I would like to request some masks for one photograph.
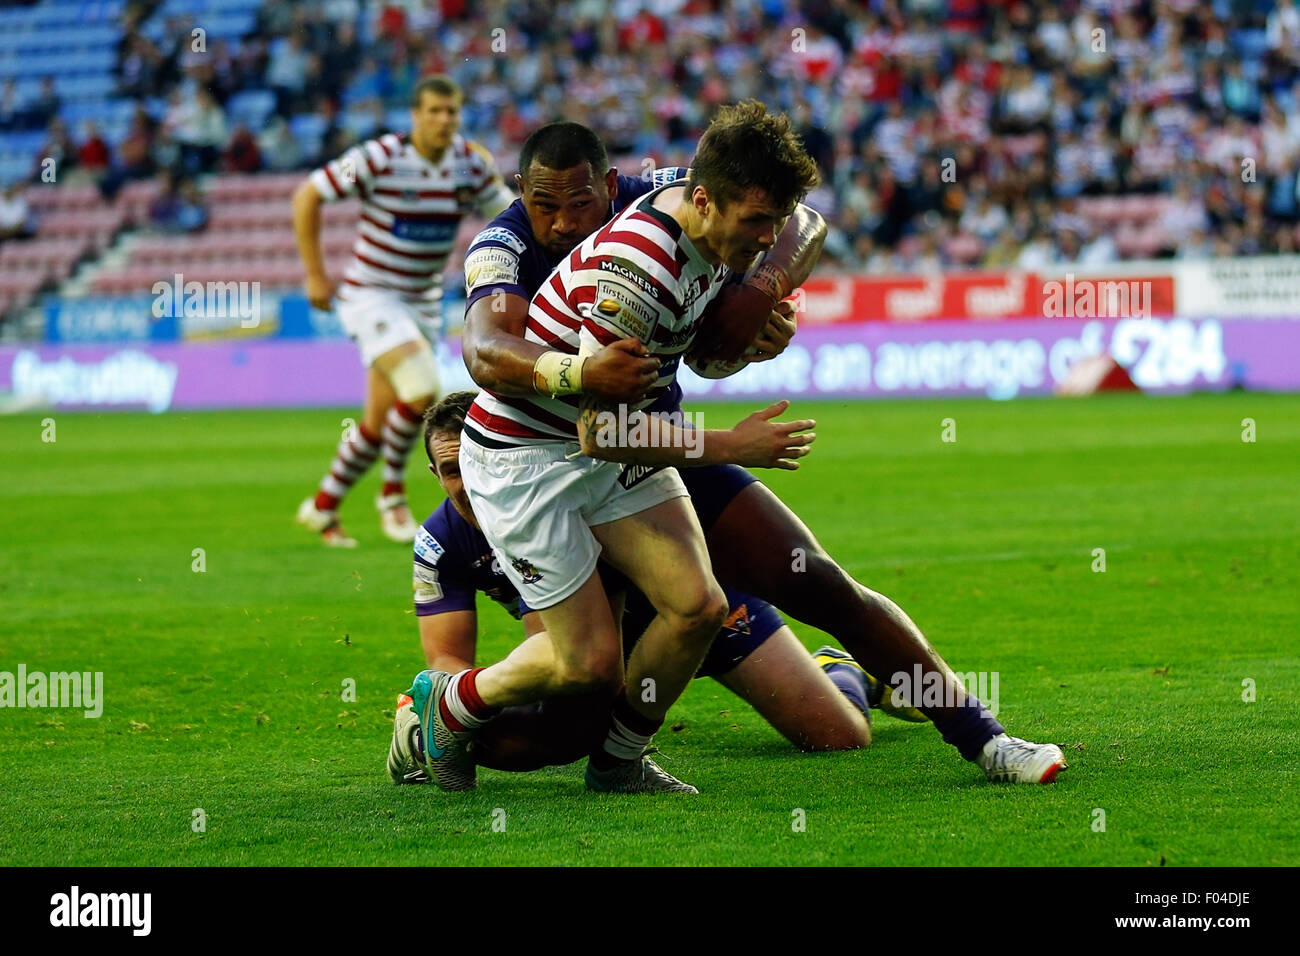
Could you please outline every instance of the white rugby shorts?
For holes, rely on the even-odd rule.
[[[553,606],[575,593],[595,569],[601,549],[590,526],[616,521],[688,493],[676,469],[617,464],[580,455],[572,459],[565,457],[578,449],[577,443],[551,442],[517,448],[487,449],[462,432],[459,458],[462,478],[474,512],[503,569],[530,609],[538,610]]]
[[[413,300],[392,289],[348,287],[335,300],[335,311],[344,330],[358,346],[363,363],[368,369],[379,356],[409,342],[424,340],[436,349],[440,329],[441,301],[434,299]]]

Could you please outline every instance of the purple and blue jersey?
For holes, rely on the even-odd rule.
[[[518,619],[528,610],[522,606],[518,593],[501,568],[486,538],[461,515],[448,498],[428,517],[418,531],[414,543],[413,589],[416,615],[426,616],[460,610],[475,610],[477,593],[481,591]]]

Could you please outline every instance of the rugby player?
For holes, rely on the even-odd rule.
[[[923,674],[922,685],[942,688],[941,705],[919,707],[964,758],[978,763],[991,781],[1050,782],[1067,763],[1056,745],[1032,744],[1010,736],[964,687],[904,611],[888,598],[857,582],[827,554],[810,530],[768,488],[739,467],[688,467],[680,472],[695,503],[716,578],[725,587],[761,596],[791,617],[829,633],[869,672],[883,676]],[[477,236],[466,257],[469,262],[481,249],[492,249],[492,267],[470,282],[464,342],[465,361],[475,381],[499,395],[526,396],[550,387],[533,370],[548,363],[548,346],[524,337],[530,299],[549,275],[549,268],[618,209],[624,190],[638,186],[609,170],[603,146],[586,127],[563,123],[546,142],[545,149],[521,158],[520,199]],[[791,220],[762,262],[774,284],[769,301],[787,295],[808,277],[819,250],[825,226]],[[861,677],[855,667],[839,664],[833,649],[818,655],[829,675],[846,693],[860,693]],[[770,353],[783,347],[789,337],[770,322],[757,346]],[[681,391],[676,384],[651,408],[670,412],[679,407]],[[643,367],[638,381],[648,383],[652,370]],[[794,555],[800,556],[801,573],[792,572]],[[591,358],[578,371],[585,376]]]
[[[414,599],[423,650],[428,667],[452,673],[474,667],[477,638],[476,592],[482,592],[523,622],[526,637],[543,629],[538,614],[523,605],[479,528],[461,478],[458,458],[461,430],[474,392],[457,392],[443,398],[426,412],[424,441],[430,469],[447,496],[420,528],[414,546]],[[728,591],[729,612],[697,676],[713,677],[743,699],[801,751],[863,748],[870,744],[869,706],[889,706],[877,681],[865,695],[842,696],[770,605],[740,592]],[[509,708],[485,725],[474,739],[472,753],[476,764],[502,770],[528,770],[575,761],[600,744],[609,710],[609,698],[556,698],[523,707]],[[408,696],[399,699],[387,766],[395,783],[426,783],[419,726]],[[625,657],[654,614],[642,596],[632,594],[622,621]],[[606,565],[600,569],[609,589],[611,570]]]
[[[433,670],[420,672],[410,691],[421,717],[428,772],[444,790],[475,786],[469,745],[475,731],[505,706],[530,703],[560,694],[619,689],[625,671],[619,633],[595,563],[602,553],[658,611],[632,649],[602,745],[591,753],[585,778],[589,789],[618,792],[698,792],[657,767],[644,753],[669,708],[697,671],[728,610],[725,595],[711,573],[703,536],[674,465],[734,463],[794,469],[813,441],[812,422],[772,423],[787,402],[753,414],[731,430],[695,433],[639,411],[674,383],[677,363],[692,344],[703,313],[733,270],[744,274],[773,243],[798,202],[817,181],[816,167],[793,135],[788,121],[755,103],[722,112],[702,138],[688,183],[668,183],[635,201],[563,260],[530,305],[526,336],[552,347],[553,361],[533,371],[550,395],[526,398],[480,392],[461,432],[460,467],[475,515],[512,583],[528,606],[538,610],[545,630],[529,637],[501,662],[455,675]],[[591,395],[564,394],[583,355],[634,338],[661,363],[650,397],[628,404],[647,440],[602,443],[594,425],[603,409]],[[712,196],[728,192],[719,171],[725,168],[741,188],[722,206]]]
[[[376,502],[385,536],[409,544],[417,530],[405,498],[404,469],[424,411],[439,393],[433,346],[440,326],[442,276],[461,218],[472,213],[491,218],[508,206],[515,197],[502,180],[488,151],[457,133],[463,96],[459,86],[445,76],[423,78],[414,90],[409,137],[389,133],[358,145],[314,172],[300,185],[293,198],[294,229],[306,272],[305,291],[313,307],[329,308],[337,288],[326,272],[320,244],[320,204],[356,195],[363,201],[352,261],[337,291],[336,309],[342,326],[357,345],[367,372],[366,399],[360,423],[344,436],[316,494],[302,502],[296,519],[330,546],[354,547],[357,543],[344,532],[338,517],[339,505],[354,483],[382,456],[384,484]]]

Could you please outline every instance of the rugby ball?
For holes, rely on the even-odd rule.
[[[738,359],[730,362],[718,359],[708,360],[701,360],[695,357],[686,358],[685,363],[693,372],[703,378],[712,379],[721,379],[734,374],[748,365],[753,358],[760,353],[756,348],[751,347]]]

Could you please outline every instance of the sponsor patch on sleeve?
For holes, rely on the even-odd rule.
[[[688,171],[686,167],[662,167],[654,170],[652,174],[652,184],[657,187],[685,178]]]
[[[428,567],[415,561],[413,580],[414,600],[416,604],[428,604],[442,599],[444,595],[436,569]]]
[[[422,526],[418,530],[414,545],[414,554],[430,565],[436,565],[445,550],[427,529]]]
[[[656,308],[634,291],[619,283],[604,279],[598,279],[591,315],[606,324],[624,331],[629,335],[634,335],[644,340],[648,339],[656,323]]]
[[[480,286],[502,284],[518,285],[519,268],[520,262],[518,256],[506,249],[496,246],[482,246],[470,252],[466,258],[464,266],[466,286],[467,291],[471,291]]]
[[[470,243],[470,248],[482,242],[497,242],[510,248],[521,255],[525,252],[526,247],[524,242],[511,230],[501,226],[493,226],[485,229],[476,235]]]

